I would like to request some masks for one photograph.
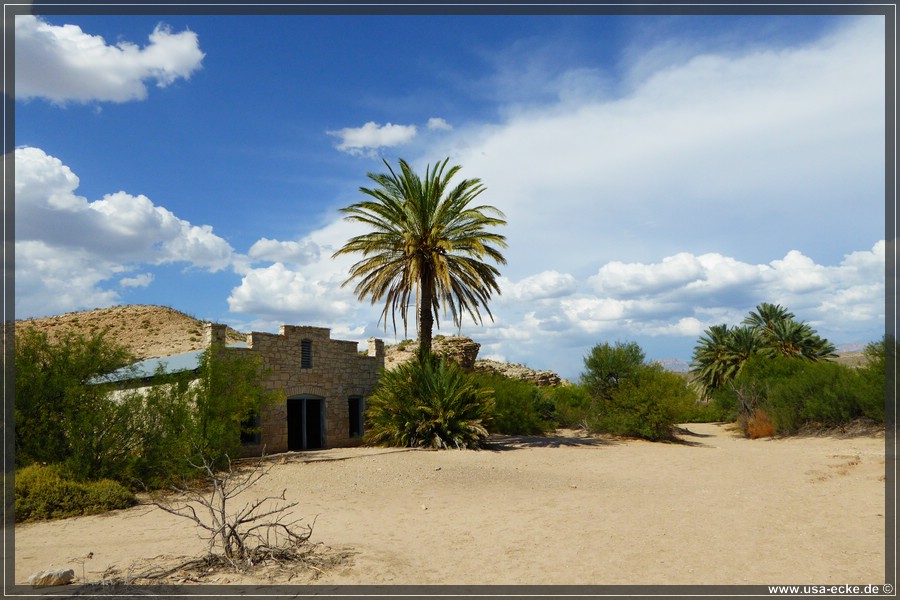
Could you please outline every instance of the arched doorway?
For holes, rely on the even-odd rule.
[[[324,448],[325,440],[325,421],[324,398],[310,395],[305,395],[287,398],[287,418],[288,450],[293,451],[297,450],[316,449]]]

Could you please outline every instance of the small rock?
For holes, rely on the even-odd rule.
[[[436,466],[435,471],[439,471],[443,468],[441,467],[437,467]]]
[[[28,582],[33,588],[50,587],[65,585],[69,584],[75,576],[74,569],[57,569],[59,570],[43,571],[36,573],[29,577]]]
[[[428,507],[424,505],[421,506],[422,510],[428,510]]]

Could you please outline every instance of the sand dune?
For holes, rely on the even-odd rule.
[[[404,451],[360,448],[287,454],[253,490],[256,494],[286,492],[289,500],[299,500],[299,515],[315,520],[313,540],[350,555],[342,564],[328,568],[316,584],[667,584],[883,583],[885,555],[884,437],[808,437],[752,441],[738,437],[722,424],[691,424],[686,444],[663,444],[565,435],[547,438],[500,438],[495,451]],[[33,572],[54,567],[72,567],[79,579],[96,580],[110,565],[125,570],[132,561],[173,561],[175,556],[199,553],[205,546],[190,523],[145,505],[111,514],[16,526],[16,581],[23,584]],[[243,576],[212,574],[205,583],[262,583],[266,575]],[[291,583],[306,582],[309,573],[297,572]],[[74,559],[92,551],[94,557],[83,564]]]

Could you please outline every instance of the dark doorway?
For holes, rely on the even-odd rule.
[[[363,433],[362,428],[363,419],[362,398],[353,396],[348,399],[349,427],[349,438],[355,438],[362,437]]]
[[[310,397],[301,397],[299,398],[288,398],[287,403],[288,451],[323,448],[324,413],[322,409],[324,400],[320,398]]]

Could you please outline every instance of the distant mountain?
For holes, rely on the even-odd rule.
[[[687,373],[690,369],[690,365],[689,363],[679,359],[658,359],[660,360],[651,361],[662,365],[666,371],[681,373]]]

